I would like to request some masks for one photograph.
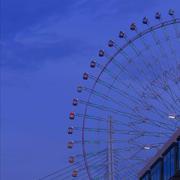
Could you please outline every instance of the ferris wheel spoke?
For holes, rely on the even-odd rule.
[[[173,93],[169,94],[169,90],[170,91],[172,92],[171,88],[167,81],[168,80],[165,80],[161,83],[160,81],[160,87],[157,86],[157,83],[159,83],[159,81],[155,81],[155,85],[154,82],[151,86],[152,87],[148,89],[151,90],[153,93],[154,89],[152,89],[156,87],[154,86],[156,86],[157,89],[161,90],[162,94],[163,92],[167,94],[171,99],[173,102],[175,100],[172,94]],[[172,104],[170,103],[169,102],[169,101],[164,99],[163,100],[168,102],[168,104]],[[163,91],[162,93],[162,89]]]
[[[153,31],[150,32],[154,41],[155,45],[157,45],[158,49],[159,47],[159,52],[160,52],[162,57],[165,58],[167,57],[167,55],[162,46],[161,42],[157,37],[155,32]]]
[[[125,103],[122,101],[118,101],[112,98],[106,94],[104,94],[100,92],[96,91],[92,89],[84,88],[85,91],[91,93],[95,96],[99,97],[107,101],[110,101],[120,106],[123,106],[127,108],[132,110],[131,107],[129,107],[127,103]]]
[[[117,87],[116,87],[111,84],[110,84],[107,82],[101,79],[98,79],[97,83],[113,91],[117,93],[123,97],[127,97],[128,98],[135,103],[142,103],[140,102],[142,101],[138,102],[139,100],[139,99],[136,101],[135,102],[136,98],[137,97],[133,97],[133,95],[131,95],[126,91],[121,90]],[[92,76],[91,75],[92,79],[96,80],[96,78],[95,78]],[[128,88],[130,87],[126,85],[126,88]],[[133,90],[137,88],[133,87],[135,88],[131,90]],[[138,94],[140,97],[139,93]]]
[[[103,161],[100,162],[105,164],[102,164],[98,166],[94,166],[94,169],[91,169],[91,171],[94,175],[94,178],[96,176],[100,176],[102,172],[103,174],[106,170],[106,164],[107,160],[106,159]]]
[[[120,155],[119,154],[115,154],[114,157],[114,163],[118,165],[120,161],[121,162],[124,161],[125,162],[129,159],[125,158],[119,158]],[[133,158],[130,160],[137,161],[137,163],[143,162],[146,160],[142,159],[140,159],[133,157],[135,158]]]
[[[113,129],[112,133],[115,134],[119,134],[133,136],[133,135],[144,136],[157,137],[166,136],[164,137],[169,137],[171,133],[168,134],[167,132],[162,132],[156,131],[158,132],[153,131],[149,131],[141,130],[142,131],[138,130],[140,131],[134,130],[133,132],[133,130]],[[109,129],[97,128],[86,128],[83,130],[90,132],[100,132],[109,133]],[[80,127],[74,127],[75,130],[83,131],[82,130]]]
[[[163,79],[162,88],[161,86],[162,90],[163,90],[167,93],[173,102],[176,103],[176,99],[178,98],[176,94],[172,89],[168,82],[168,81],[164,76]]]
[[[160,128],[165,129],[171,132],[174,130],[168,123],[162,122],[158,120],[148,119],[146,117],[142,117],[138,119],[134,122],[125,123],[125,122],[113,119],[113,121],[112,119],[113,124],[117,124],[118,126],[118,124],[122,126],[127,127],[131,129],[138,130],[132,126],[137,120],[137,124],[142,123],[148,125],[156,126],[156,127]],[[87,115],[86,116],[87,120],[88,119],[102,122],[107,123],[108,120],[105,118],[95,116]],[[82,114],[77,114],[76,116],[83,118],[85,116]]]
[[[106,171],[106,167],[102,167],[98,169],[94,172],[93,176],[93,180],[96,180],[96,178],[99,179],[102,177],[102,179]]]
[[[73,168],[78,169],[80,169],[85,171],[85,169],[82,163],[82,160],[80,165],[80,162],[78,162],[72,165],[73,166],[68,166],[63,169],[58,170],[44,177],[39,179],[40,180],[53,180],[61,178],[61,180],[70,179],[70,178],[69,174],[75,169]]]
[[[178,97],[175,98],[174,95],[176,96],[174,92],[172,92],[172,89],[168,86],[167,85],[167,90],[165,90],[166,94],[167,96],[168,94],[168,98],[169,96],[172,101],[174,105],[177,105],[177,103],[176,99],[178,99]],[[174,110],[176,109],[175,107]]]
[[[89,159],[90,160],[95,158],[100,155],[100,156],[103,155],[105,154],[103,153],[107,153],[107,148],[104,149],[100,151],[96,151],[87,153],[86,155],[87,159]],[[77,161],[73,161],[72,163],[73,165],[77,165],[78,163],[82,163],[83,161],[83,157],[84,159],[83,154],[77,154],[73,156],[75,158],[73,159],[79,158],[80,160],[76,162]]]
[[[107,118],[104,118],[96,116],[86,115],[85,118],[90,120],[94,120],[100,122],[102,122],[107,124],[108,120]],[[129,127],[131,129],[136,129],[133,127],[129,125],[133,122],[131,122],[127,123],[116,119],[113,119],[112,122],[114,125],[120,125],[125,127]],[[82,114],[77,114],[77,116],[82,118],[85,116]]]
[[[140,118],[141,116],[141,114],[133,113],[133,116],[135,116],[135,115]],[[168,116],[168,114],[166,114],[164,115],[166,116],[162,116],[162,120],[164,117],[167,118]],[[160,112],[156,111],[157,114],[160,114],[158,113]],[[156,121],[160,123],[162,122],[158,121]],[[165,124],[166,127],[168,124]],[[134,117],[133,119],[135,119]],[[168,121],[169,121],[169,120],[168,119]]]
[[[138,49],[134,43],[129,40],[126,38],[124,38],[128,41],[129,41],[130,45],[130,46],[133,50],[138,58],[138,60],[140,56],[142,58],[140,59],[143,63],[144,67],[146,67],[146,68],[150,74],[152,74],[156,79],[157,77],[157,76],[155,72],[154,71],[152,64],[150,62],[148,63],[145,62],[145,58],[142,51],[140,50],[138,50]],[[146,48],[148,47],[144,44],[146,43],[143,43],[145,47]],[[135,30],[138,35],[137,27],[136,30]],[[142,70],[138,71],[141,72],[142,72]]]
[[[119,75],[113,75],[110,71],[110,74],[109,74],[112,78],[113,79],[120,82],[121,84],[122,85],[127,88],[130,88],[135,91],[138,95],[140,90],[140,92],[141,92],[143,88],[141,83],[141,85],[140,84],[141,79],[137,78],[137,76],[134,76],[132,79],[132,77],[129,72],[129,75],[127,70],[126,73],[132,80],[135,80],[137,85],[139,85],[141,86],[138,86],[134,87],[132,83],[127,84],[122,81],[119,76],[120,76],[120,73],[117,74]],[[142,67],[142,69],[136,68],[137,69],[139,74],[143,74],[142,75],[144,78],[144,83],[145,81],[147,85],[148,84],[150,83],[150,79],[147,78],[145,73],[143,69]],[[114,62],[114,63],[117,67],[117,61],[116,64],[114,60],[112,63]],[[131,64],[135,66],[135,64],[133,63]],[[138,91],[139,87],[141,89]]]
[[[131,84],[130,83],[130,87],[133,87]],[[132,89],[134,90],[135,88]],[[112,86],[111,87],[112,89]]]
[[[123,49],[120,54],[122,54],[122,55],[127,61],[128,64],[126,65],[131,65],[135,66],[138,73],[141,74],[146,77],[146,75],[143,69],[139,69],[134,62],[134,60],[128,56],[124,49]],[[135,75],[137,74],[132,74],[131,76],[131,74],[126,67],[123,66],[119,64],[115,58],[113,58],[112,64],[113,64],[118,67],[122,67],[120,69],[123,67],[124,72],[133,80],[136,80],[139,84],[139,80],[138,82],[139,78]],[[136,54],[136,58],[138,57]],[[121,49],[120,47],[118,50]]]
[[[172,46],[171,39],[170,41],[170,36],[168,34],[167,30],[165,26],[162,26],[161,30],[162,30],[165,40],[168,42],[168,46],[171,54],[175,54],[175,52]],[[162,18],[159,19],[162,24]]]
[[[100,167],[104,167],[105,166],[107,162],[106,161],[106,157],[102,158],[104,159],[97,159],[99,160],[95,159],[93,162],[89,162],[90,165],[89,166],[91,171],[93,171],[95,168],[95,170]]]
[[[168,122],[166,123],[162,121],[158,120],[144,118],[141,122],[141,123],[145,125],[146,123],[146,125],[150,125],[154,126],[159,129],[159,128],[162,129],[166,130],[167,133],[170,132],[172,133],[174,131],[174,127],[173,129],[172,125],[168,124]]]
[[[115,81],[120,82],[122,86],[128,89],[130,89],[135,92],[138,96],[140,96],[139,91],[138,92],[139,87],[134,87],[134,86],[131,82],[129,83],[128,84],[121,80],[119,76],[119,72],[118,75],[113,74],[111,71],[106,69],[105,73],[106,72],[109,72],[107,74]],[[140,91],[141,93],[141,90]]]
[[[142,99],[138,98],[138,99],[127,93],[128,92],[123,91],[116,87],[112,85],[108,84],[106,84],[108,83],[101,80],[101,84],[102,82],[103,84],[104,85],[110,89],[111,90],[117,93],[123,97],[126,98],[128,97],[131,101],[137,104],[137,103],[141,104],[142,103]],[[133,88],[132,85],[131,87]]]
[[[118,113],[120,112],[117,110],[110,110],[108,109],[110,108],[106,107],[101,108],[103,107],[99,107],[99,105],[96,105],[91,107],[96,107],[97,109],[97,107],[103,111],[108,111]],[[156,120],[156,123],[160,123],[158,125],[160,128],[162,125],[166,125],[164,126],[168,128],[168,124],[166,123],[162,123],[162,122],[158,120],[157,122]],[[134,115],[133,113],[131,119],[133,117],[134,120],[135,118],[135,114],[137,116],[137,120],[138,122],[138,117],[141,118],[141,117],[140,113],[139,115],[134,113]],[[168,116],[168,114],[165,115],[167,116],[162,116],[163,121],[164,121],[164,117],[167,118]],[[154,124],[152,122],[153,122],[155,121],[152,121],[151,120],[151,124]],[[127,117],[130,117],[128,116],[132,114],[130,114],[129,113]],[[157,114],[159,114],[158,111],[157,112],[156,110]],[[167,120],[168,122],[170,121],[168,120]],[[170,127],[169,130],[171,129]],[[121,111],[120,113],[122,113]],[[91,104],[92,106],[92,103]]]
[[[133,179],[134,180],[138,178],[136,173],[134,172],[128,171],[124,171],[124,173],[120,175],[122,176],[120,177],[125,177],[125,180],[132,180]],[[134,166],[129,166],[129,168],[133,168],[132,167],[134,168]]]
[[[156,87],[160,90],[154,90],[153,88],[154,85],[155,86],[154,84],[153,86],[150,86],[147,88],[149,90],[146,90],[147,95],[148,94],[150,93],[150,95],[155,96],[155,100],[156,100],[168,110],[168,112],[171,111],[173,111],[175,108],[173,104],[169,102],[170,101],[162,97],[164,91],[162,92],[163,91],[159,91],[163,89],[162,88],[158,88],[156,85]],[[157,93],[158,92],[160,93]]]
[[[86,88],[85,88],[87,92],[89,92],[96,96],[103,98],[105,100],[110,101],[122,107],[122,106],[127,107],[125,108],[132,110],[130,111],[135,111],[125,103],[122,101],[118,101],[102,93],[98,92],[97,91]],[[148,106],[147,107],[146,106],[147,110],[151,110],[149,109],[150,105],[145,104]],[[134,114],[138,114],[136,113],[134,112]],[[166,116],[167,118],[167,113]]]
[[[103,178],[105,178],[107,173],[104,173],[103,175],[103,172],[101,176],[96,176],[91,180],[103,180]],[[83,178],[82,180],[84,180]]]
[[[162,29],[164,33],[165,38],[168,43],[170,52],[173,56],[175,59],[176,65],[177,63],[177,58],[176,60],[177,56],[176,58],[176,52],[172,45],[172,43],[169,35],[166,27],[163,27]]]
[[[180,39],[180,32],[178,26],[178,24],[177,23],[173,23],[173,27],[177,38]],[[174,22],[178,21],[177,20],[175,17],[174,13],[173,16],[171,16]]]
[[[118,81],[122,84],[120,85],[122,85],[126,88],[130,88],[135,92],[138,94],[139,93],[136,89],[140,87],[134,87],[131,83],[127,84],[123,81],[119,79],[119,74],[120,76],[119,72],[118,75],[116,75],[111,71],[106,68],[105,67],[104,72],[106,72],[113,80]],[[121,66],[116,62],[115,63],[115,59],[111,62],[120,68],[122,71],[122,67],[124,71],[125,68]],[[143,70],[139,70],[139,73],[142,73],[142,71],[144,76],[142,77],[146,77],[146,75],[145,75]],[[134,80],[135,78],[139,85],[140,79],[138,79],[134,77],[133,78]],[[146,78],[145,78],[149,85],[150,80]],[[125,70],[125,72],[129,75],[127,72],[129,71]],[[93,78],[93,79],[97,80],[94,78]]]
[[[136,163],[131,162],[126,166],[127,167],[123,169],[121,167],[121,164],[123,164],[121,159],[120,160],[118,156],[116,156],[116,160],[117,158],[118,162],[120,165],[118,165],[118,171],[119,175],[123,173],[128,169],[131,169],[131,171],[130,172],[132,173],[127,173],[127,174],[131,174],[132,175],[137,173],[135,169],[134,168],[138,165],[142,163],[143,162],[134,162]],[[131,166],[135,166],[134,167],[132,170],[131,168]],[[122,169],[122,170],[123,171],[119,171],[119,169]],[[129,161],[122,161],[124,162],[128,162]]]
[[[114,108],[108,107],[110,106],[106,106],[99,104],[97,104],[92,102],[88,102],[83,100],[79,100],[79,103],[84,104],[87,106],[98,109],[102,111],[104,111],[109,112],[115,114],[113,113],[117,114],[122,115],[125,117],[135,119],[142,117],[139,115],[137,115],[133,113],[129,112],[124,112]]]
[[[141,43],[145,49],[143,50],[147,50],[149,53],[152,59],[156,61],[154,63],[156,64],[158,62],[160,69],[163,70],[162,67],[162,66],[159,60],[159,57],[156,57],[154,54],[152,50],[152,48],[145,40],[143,36],[142,36],[139,38]],[[155,72],[154,71],[152,67],[152,64],[150,64],[150,66],[153,71],[154,78],[155,77],[157,77]],[[149,25],[148,21],[149,20],[145,17],[147,21],[147,25]],[[135,32],[138,34],[138,31]]]
[[[116,161],[117,159],[117,163],[116,163],[118,166],[119,162],[123,162],[121,161],[126,162],[127,162],[127,159],[124,160],[124,159],[119,158],[119,155],[118,155],[116,156],[115,157]],[[133,165],[136,164],[144,162],[142,161],[137,161],[133,163]],[[132,159],[133,161],[137,159]],[[136,172],[135,170],[134,172]],[[132,162],[131,161],[131,163],[132,163]],[[132,169],[132,171],[133,171],[133,170]],[[120,170],[120,172],[121,172],[121,171]]]
[[[128,176],[129,177],[133,177],[135,172],[133,174],[133,169],[131,173],[129,170],[127,174],[127,169],[131,169],[132,166],[134,170],[135,168],[139,163],[132,163],[134,164],[130,164],[120,169],[119,172],[121,175],[122,173],[126,174],[126,178]]]

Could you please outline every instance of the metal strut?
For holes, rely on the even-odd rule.
[[[109,128],[108,135],[108,180],[114,180],[113,167],[113,148],[112,144],[113,140],[112,137],[113,139],[112,134],[113,134],[112,121],[112,117],[110,116],[108,120],[108,130]]]

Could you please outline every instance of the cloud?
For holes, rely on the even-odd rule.
[[[2,62],[3,66],[17,69],[38,67],[47,61],[62,60],[66,57],[72,57],[79,54],[79,57],[83,52],[83,55],[89,51],[93,52],[103,45],[103,40],[107,42],[107,38],[113,36],[115,32],[119,32],[119,25],[127,27],[127,23],[129,16],[140,14],[156,4],[157,4],[157,1],[149,1],[139,0],[135,2],[123,0],[120,1],[116,0],[107,1],[99,0],[87,1],[89,0],[81,0],[69,4],[68,12],[57,12],[50,15],[45,19],[43,18],[36,24],[28,26],[15,34],[13,38],[9,39],[3,43],[3,49]]]

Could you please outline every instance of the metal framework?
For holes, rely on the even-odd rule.
[[[120,31],[118,37],[113,40],[109,40],[107,49],[99,51],[98,57],[90,62],[90,73],[85,72],[82,79],[85,80],[85,84],[77,87],[80,98],[74,98],[72,103],[75,109],[68,115],[72,125],[68,129],[68,133],[72,139],[68,141],[67,146],[70,151],[68,174],[64,170],[49,176],[52,179],[75,179],[82,180],[86,179],[93,180],[138,180],[138,173],[157,152],[169,138],[180,126],[180,42],[180,33],[179,28],[180,18],[176,18],[173,10],[171,8],[168,13],[171,20],[163,20],[162,15],[158,12],[154,15],[158,24],[150,26],[150,20],[146,17],[143,18],[142,23],[146,28],[141,31],[135,23],[130,24],[130,33]],[[82,154],[78,154],[82,148]]]
[[[78,86],[78,92],[83,92],[87,94],[87,100],[74,98],[73,105],[76,106],[81,104],[85,106],[84,114],[75,113],[77,117],[82,118],[82,138],[81,142],[75,142],[82,145],[83,154],[86,171],[90,180],[96,179],[97,174],[95,170],[92,166],[93,162],[89,162],[87,155],[93,148],[98,152],[99,149],[104,149],[106,144],[108,145],[108,157],[112,157],[112,153],[118,162],[111,161],[111,166],[108,166],[109,179],[137,179],[137,171],[142,168],[146,161],[156,153],[156,152],[179,126],[178,118],[180,113],[179,110],[180,105],[179,68],[179,57],[178,46],[180,34],[177,26],[180,22],[180,18],[175,18],[173,13],[171,20],[163,21],[160,13],[156,13],[155,18],[160,22],[156,25],[150,26],[147,18],[143,18],[143,24],[149,26],[146,30],[139,32],[135,23],[131,24],[130,29],[136,33],[135,37],[129,38],[124,32],[120,31],[119,37],[125,40],[124,44],[120,45],[114,40],[108,41],[108,46],[115,49],[113,55],[109,55],[109,50],[99,50],[99,57],[107,58],[107,62],[99,63],[94,60],[90,62],[91,67],[100,69],[100,72],[95,76],[90,73],[83,73],[83,80],[92,80],[93,84],[91,88],[84,86]],[[106,141],[106,134],[110,131],[103,124],[109,115],[113,118],[112,123],[115,128],[113,130],[113,139],[111,135],[111,140]],[[104,176],[107,170],[103,168],[103,163],[101,163],[100,179],[106,179]],[[113,170],[112,168],[115,164],[118,166]]]
[[[112,144],[113,140],[113,130],[112,123],[112,119],[113,118],[109,117],[108,126],[109,124],[108,131],[109,129],[108,138],[108,142],[109,140],[108,147],[108,180],[114,180],[114,174],[113,163],[114,165],[113,160],[113,142]]]

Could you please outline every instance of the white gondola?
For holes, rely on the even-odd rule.
[[[133,22],[130,26],[130,30],[134,31],[135,29],[136,31],[136,24],[134,23]]]
[[[148,18],[146,17],[144,17],[142,22],[144,23],[142,24],[148,24]]]
[[[158,11],[155,15],[156,20],[157,19],[160,19],[161,17],[160,11],[159,13]]]
[[[169,14],[171,16],[175,15],[174,14],[174,10],[173,9],[169,9],[168,15]]]
[[[122,38],[124,38],[125,34],[124,32],[120,31],[119,33],[119,37]]]
[[[83,79],[86,80],[88,79],[89,75],[85,72],[83,75]]]
[[[74,105],[72,106],[77,106],[78,104],[78,99],[76,98],[74,98],[72,104]]]
[[[109,47],[113,47],[114,45],[114,41],[113,40],[109,40],[108,43],[108,44]]]
[[[92,60],[90,64],[90,66],[91,68],[95,68],[96,66],[96,61]]]
[[[99,50],[99,57],[103,57],[105,53],[104,50]]]
[[[77,92],[80,93],[82,92],[82,86],[78,86],[77,88]]]
[[[67,145],[68,149],[72,149],[74,145],[74,141],[69,141]]]
[[[69,127],[68,130],[68,134],[73,134],[74,128],[73,127]]]

